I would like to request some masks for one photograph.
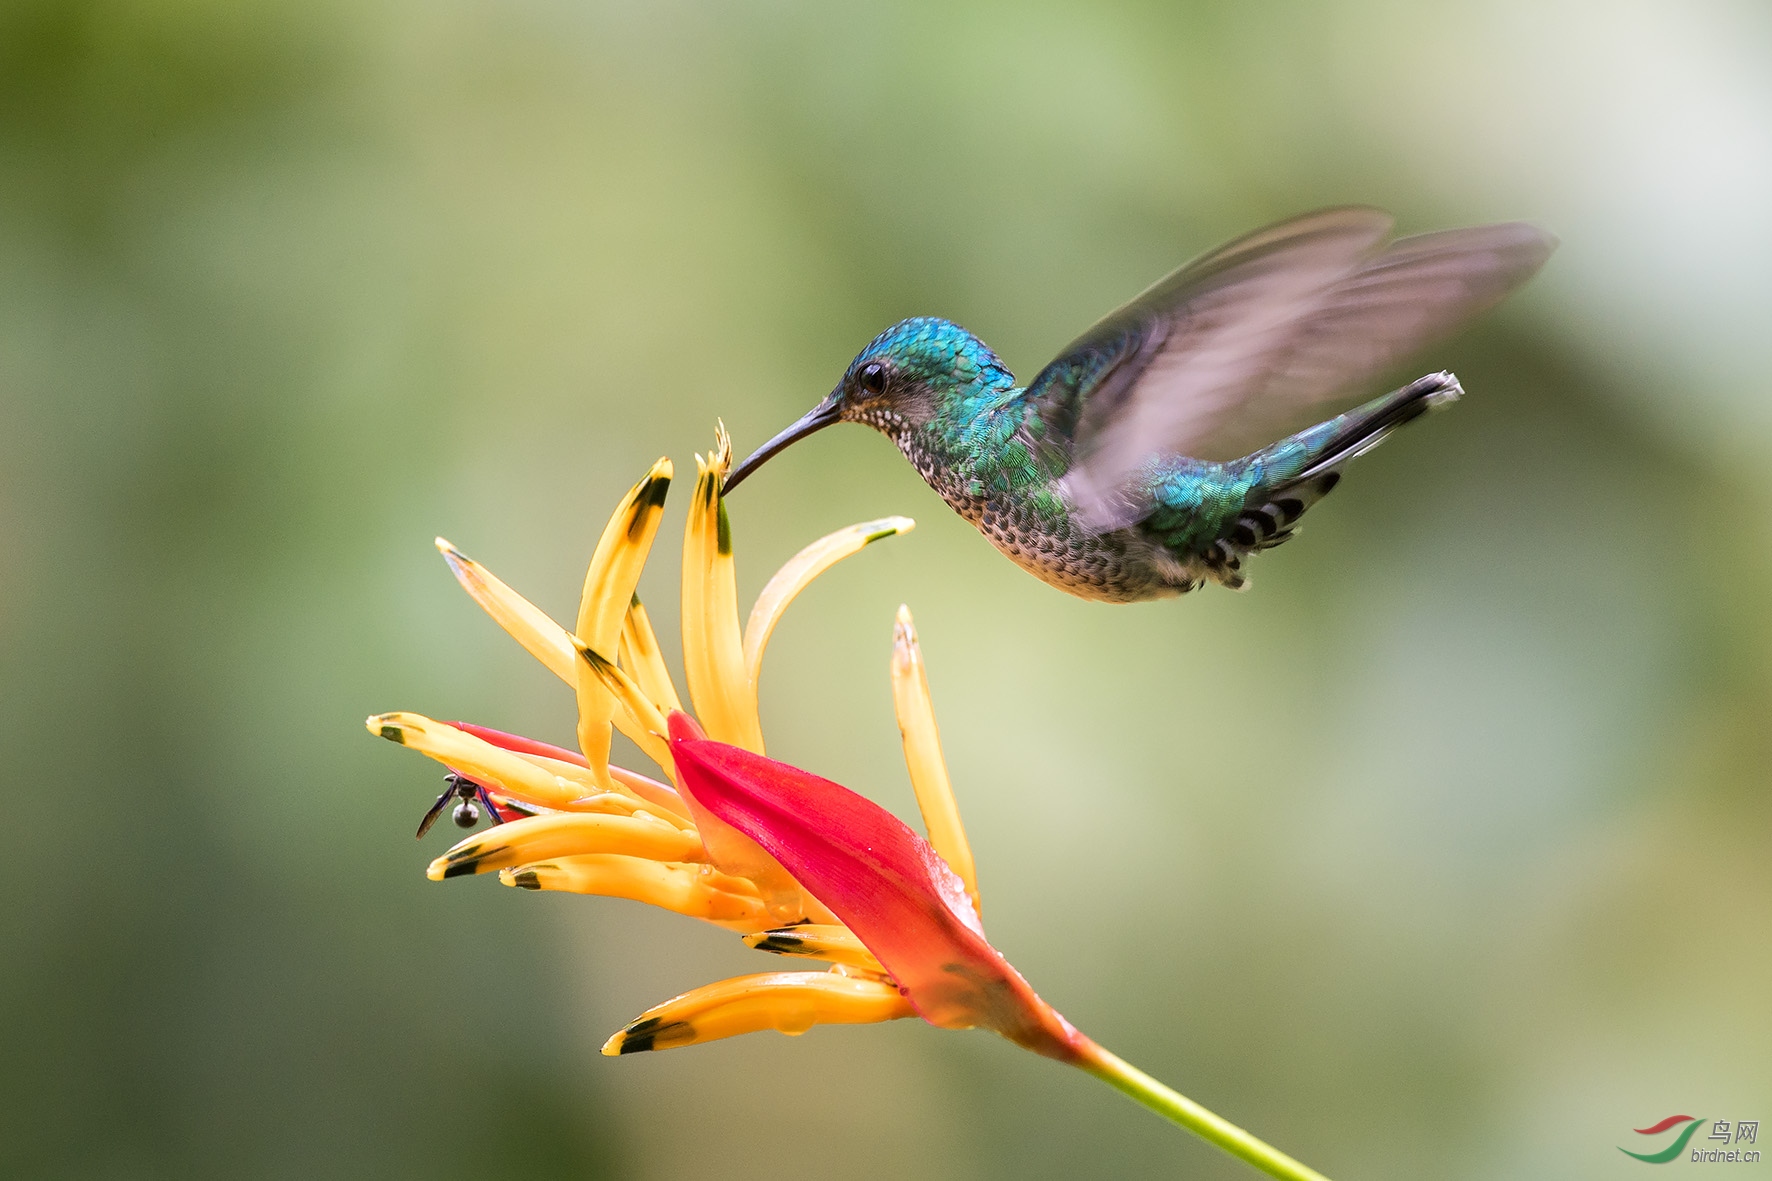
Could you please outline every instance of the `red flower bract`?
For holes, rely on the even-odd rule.
[[[534,739],[463,721],[451,721],[447,724],[506,750],[550,758],[580,766],[587,766],[587,761],[581,753]]]
[[[677,712],[670,717],[672,749],[681,785],[694,802],[755,841],[840,919],[882,963],[916,1011],[932,1024],[945,1028],[986,1027],[1031,1050],[1067,1062],[1076,1062],[1089,1041],[1043,1000],[987,940],[962,882],[935,850],[888,811],[840,785],[790,765],[703,737],[691,718]]]

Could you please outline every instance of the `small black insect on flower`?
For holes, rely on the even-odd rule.
[[[422,839],[451,800],[459,800],[452,813],[452,819],[459,828],[468,829],[474,827],[480,818],[480,807],[484,806],[486,814],[495,825],[502,822],[499,812],[487,792],[486,787],[452,770],[445,776],[446,788],[426,813],[417,830],[416,837]]]

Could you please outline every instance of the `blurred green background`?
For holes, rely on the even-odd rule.
[[[1076,602],[1025,577],[943,508],[879,436],[845,427],[788,452],[733,500],[743,598],[805,541],[850,521],[901,511],[921,521],[821,580],[778,631],[762,689],[770,749],[912,814],[885,679],[894,606],[914,607],[996,942],[1051,1002],[1106,1045],[1336,1178],[1616,1177],[1642,1168],[1616,1149],[1663,1115],[1772,1120],[1772,526],[1772,395],[1762,369],[1772,282],[1772,14],[1748,0],[908,5],[14,0],[0,7],[0,732],[14,845],[0,872],[0,1150],[15,1177],[1246,1177],[1254,1174],[1094,1083],[982,1033],[944,1034],[914,1022],[750,1038],[615,1061],[594,1051],[625,1020],[679,990],[767,964],[723,932],[625,902],[524,894],[485,879],[429,884],[420,871],[455,830],[411,841],[438,769],[362,732],[364,714],[404,707],[571,741],[568,695],[461,594],[429,543],[442,532],[558,616],[571,618],[585,561],[614,501],[659,453],[687,467],[722,415],[743,452],[811,405],[874,332],[905,314],[945,314],[982,334],[1025,379],[1090,320],[1195,252],[1283,214],[1346,200],[1394,208],[1406,230],[1527,217],[1564,238],[1545,275],[1502,310],[1413,368],[1455,367],[1472,395],[1361,462],[1296,543],[1254,563],[1255,590],[1120,608]],[[673,655],[681,488],[644,589]]]

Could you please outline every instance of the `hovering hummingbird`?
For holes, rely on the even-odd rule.
[[[1434,373],[1295,434],[1285,433],[1497,302],[1539,269],[1556,245],[1553,236],[1523,222],[1466,228],[1391,240],[1392,217],[1374,208],[1346,207],[1312,212],[1256,231],[1188,263],[1094,325],[1023,388],[983,340],[937,317],[907,319],[881,333],[853,360],[829,396],[732,470],[723,487],[728,492],[787,445],[838,421],[864,422],[891,438],[928,484],[1008,556],[1039,578],[1081,598],[1125,602],[1182,594],[1210,581],[1243,589],[1243,559],[1291,537],[1301,515],[1336,485],[1347,462],[1377,445],[1394,429],[1463,393],[1452,373]]]

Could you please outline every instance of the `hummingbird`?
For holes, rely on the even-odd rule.
[[[1211,582],[1236,590],[1247,586],[1243,561],[1294,536],[1301,515],[1336,486],[1346,465],[1399,427],[1463,394],[1452,373],[1435,372],[1301,430],[1297,426],[1360,397],[1381,373],[1494,305],[1540,269],[1557,239],[1529,223],[1501,223],[1392,239],[1392,216],[1369,207],[1337,207],[1304,214],[1250,233],[1189,262],[1092,326],[1023,387],[985,342],[950,320],[919,316],[888,327],[854,358],[830,394],[732,470],[723,483],[726,493],[792,443],[837,422],[865,423],[889,437],[931,488],[1011,559],[1047,583],[1084,599],[1127,602],[1180,595]]]

